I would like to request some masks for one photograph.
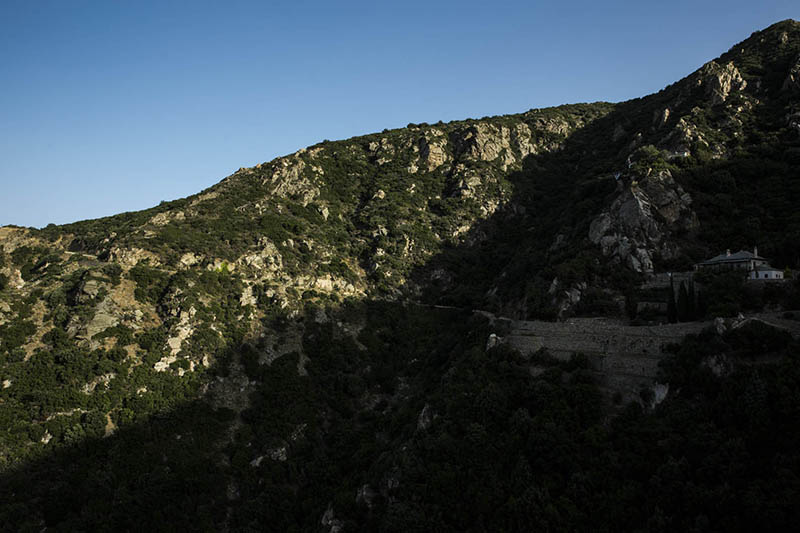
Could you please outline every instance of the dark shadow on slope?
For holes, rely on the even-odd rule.
[[[347,530],[400,531],[449,530],[578,530],[787,529],[796,524],[800,483],[797,478],[797,405],[800,376],[794,357],[778,372],[738,376],[731,387],[714,388],[714,408],[688,401],[662,420],[630,407],[610,429],[599,424],[599,395],[578,361],[573,369],[543,363],[536,368],[504,348],[486,349],[487,335],[496,331],[469,311],[440,310],[377,300],[352,303],[319,315],[314,308],[305,312],[303,346],[308,376],[299,374],[300,353],[287,354],[268,365],[258,364],[263,346],[238,346],[237,357],[255,388],[236,432],[233,412],[213,409],[200,400],[121,428],[111,437],[64,445],[0,476],[2,527],[14,530],[221,530],[313,531],[341,524]],[[554,277],[566,286],[582,281],[620,288],[632,278],[605,260],[587,239],[589,223],[616,192],[614,172],[622,170],[632,136],[642,133],[641,145],[653,142],[663,134],[653,128],[653,116],[675,97],[675,87],[654,96],[625,103],[571,135],[558,152],[527,157],[522,170],[509,176],[515,191],[506,206],[472,229],[464,244],[444,250],[409,276],[427,292],[427,301],[463,307],[492,309],[515,317],[554,317],[548,289]],[[454,274],[451,280],[431,288],[432,273],[443,269]],[[706,370],[694,368],[707,383],[717,386]],[[743,440],[741,425],[758,438]],[[779,443],[770,437],[776,430],[783,438]],[[765,383],[781,393],[773,398]],[[673,109],[676,118],[689,109]]]
[[[36,460],[2,477],[5,523],[79,530],[106,524],[109,529],[216,529],[226,522],[241,529],[257,524],[293,524],[301,530],[315,529],[329,501],[338,509],[366,484],[377,484],[363,472],[385,467],[399,440],[412,438],[428,394],[441,395],[446,374],[464,358],[481,368],[488,333],[485,324],[468,312],[441,311],[370,300],[341,310],[345,322],[363,323],[364,336],[356,342],[329,324],[316,324],[313,312],[305,313],[307,376],[298,375],[299,354],[286,355],[268,366],[258,364],[259,346],[238,349],[248,377],[259,384],[251,408],[242,413],[243,428],[225,451],[218,448],[228,440],[231,415],[197,401],[139,424],[123,426],[112,437],[61,447],[45,459]],[[614,190],[613,171],[621,148],[609,135],[618,125],[635,131],[635,103],[629,103],[571,135],[560,152],[529,157],[523,170],[510,176],[515,191],[509,205],[470,232],[487,237],[473,244],[454,247],[435,257],[411,276],[425,286],[429,272],[444,267],[456,274],[452,284],[432,294],[431,301],[467,308],[486,307],[504,311],[499,302],[516,301],[523,295],[528,307],[511,311],[526,316],[552,316],[545,290],[554,276],[566,283],[614,274],[598,267],[596,251],[585,240],[589,222]],[[490,379],[484,377],[456,392],[474,400],[481,391],[493,398]],[[510,365],[511,381],[529,380],[513,370],[518,363]],[[550,249],[558,234],[565,235],[563,248]],[[242,480],[239,487],[228,487],[230,479]],[[402,390],[413,390],[413,398],[404,398]],[[281,461],[284,447],[292,460]],[[488,373],[496,380],[498,368]],[[465,427],[457,438],[467,438]]]
[[[796,168],[800,155],[800,139],[787,125],[787,113],[793,109],[792,99],[771,76],[769,83],[748,88],[749,95],[760,98],[750,113],[741,95],[732,93],[724,104],[712,105],[707,87],[684,80],[650,96],[617,104],[612,111],[570,134],[560,150],[526,157],[522,170],[509,174],[514,195],[489,218],[475,225],[460,245],[449,247],[422,266],[413,278],[418,286],[434,288],[425,292],[427,301],[460,307],[488,309],[516,318],[554,319],[553,291],[586,283],[590,289],[581,305],[584,312],[607,313],[616,306],[595,288],[612,288],[619,296],[642,279],[616,260],[603,257],[598,246],[589,241],[590,222],[624,189],[639,177],[629,169],[630,158],[639,148],[656,146],[661,152],[659,165],[670,169],[675,180],[693,198],[692,208],[698,215],[699,227],[687,232],[681,230],[668,237],[681,248],[677,256],[664,258],[656,250],[653,259],[658,271],[690,270],[693,264],[727,249],[752,249],[754,245],[779,268],[800,267],[800,219],[795,211],[800,199],[800,174]],[[714,128],[724,128],[725,157],[721,158],[700,142],[693,143],[691,157],[669,153],[687,142],[680,123],[686,115],[701,136],[711,140],[720,135]],[[770,72],[785,72],[789,67],[787,56],[768,68]],[[730,131],[731,122],[743,124],[743,133]]]
[[[227,500],[226,493],[227,481],[225,469],[220,463],[219,443],[223,440],[232,415],[228,412],[214,411],[202,402],[192,402],[169,412],[156,414],[146,421],[123,426],[114,435],[107,438],[85,440],[72,444],[60,444],[53,450],[44,450],[41,458],[15,468],[0,477],[0,512],[3,528],[9,531],[69,531],[216,530],[224,522]]]
[[[0,475],[0,519],[6,528],[18,531],[58,530],[63,531],[99,530],[120,531],[251,530],[314,531],[330,503],[349,520],[366,520],[367,510],[355,508],[354,494],[367,483],[378,483],[381,470],[394,460],[399,444],[413,437],[420,412],[430,400],[442,394],[437,390],[444,373],[467,354],[481,358],[488,333],[486,319],[465,313],[383,302],[358,302],[326,309],[307,308],[300,325],[304,329],[303,350],[306,373],[299,371],[302,357],[297,352],[284,355],[268,365],[258,360],[268,348],[258,343],[241,345],[228,360],[241,368],[251,384],[245,392],[250,404],[239,416],[227,409],[215,409],[205,400],[193,401],[141,421],[124,424],[110,437],[49,444],[39,457]],[[354,338],[349,328],[362,329]],[[222,372],[211,380],[226,379]]]
[[[237,357],[253,386],[249,405],[237,420],[230,411],[215,411],[200,400],[120,429],[111,437],[71,444],[0,477],[3,528],[22,531],[131,530],[329,531],[336,525],[344,531],[450,531],[603,530],[748,529],[766,524],[783,531],[798,519],[795,501],[800,482],[787,464],[796,463],[800,425],[792,398],[800,388],[800,369],[796,355],[717,379],[697,358],[697,354],[716,354],[724,343],[712,333],[692,339],[680,349],[673,369],[686,392],[650,415],[632,404],[612,424],[603,424],[599,394],[581,357],[566,363],[549,360],[544,353],[529,360],[502,346],[486,349],[489,332],[504,333],[471,312],[379,301],[365,301],[324,308],[307,307],[303,324],[307,376],[298,372],[300,353],[287,354],[267,365],[257,363],[264,346],[242,346]],[[751,346],[770,340],[771,349],[798,354],[790,339],[768,332]]]
[[[427,301],[456,306],[489,309],[520,318],[555,318],[555,311],[549,291],[555,277],[564,289],[580,282],[621,289],[638,279],[632,273],[603,258],[599,248],[588,240],[590,222],[608,205],[624,184],[617,177],[627,169],[626,158],[631,148],[631,138],[641,131],[646,135],[637,144],[646,144],[652,132],[652,112],[671,97],[670,90],[647,98],[618,104],[611,112],[575,131],[564,142],[560,150],[526,157],[522,169],[507,176],[513,187],[513,196],[489,218],[475,225],[460,245],[448,247],[416,272],[413,278],[419,286],[433,285]],[[452,279],[436,274],[437,270],[452,273]]]

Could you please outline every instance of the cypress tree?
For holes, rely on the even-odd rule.
[[[677,303],[677,317],[678,321],[682,322],[690,320],[689,311],[689,300],[687,288],[685,283],[681,282],[679,289]]]
[[[667,318],[669,323],[673,323],[677,322],[677,312],[675,298],[674,284],[671,275],[670,278],[670,285],[667,306]]]
[[[638,312],[637,307],[637,300],[633,291],[630,290],[625,293],[625,310],[628,318],[632,320],[636,318]]]
[[[708,309],[708,305],[704,291],[697,292],[696,318],[700,320],[704,319],[707,313]]]

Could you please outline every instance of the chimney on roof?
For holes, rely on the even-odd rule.
[[[754,256],[758,257],[758,249],[756,245],[753,252]]]
[[[726,257],[729,257],[731,254],[730,249],[727,249],[726,252]]]

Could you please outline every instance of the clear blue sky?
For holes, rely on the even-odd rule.
[[[682,77],[756,31],[785,18],[800,18],[798,0],[753,0],[642,2],[555,1],[491,2],[454,1],[274,2],[0,0],[0,224],[42,226],[140,209],[197,192],[244,166],[251,166],[325,139],[339,139],[423,121],[433,122],[520,112],[531,108],[586,101],[619,101],[653,92]]]

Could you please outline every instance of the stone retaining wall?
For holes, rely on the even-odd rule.
[[[638,287],[641,289],[653,289],[666,288],[670,286],[670,273],[658,273],[653,275],[645,282]],[[686,282],[687,284],[693,279],[694,273],[693,271],[684,271],[682,272],[675,272],[671,273],[671,278],[675,288],[676,292],[680,286],[681,282]]]
[[[567,359],[574,353],[579,352],[589,356],[629,356],[660,357],[663,353],[663,349],[667,344],[679,342],[687,334],[698,333],[710,323],[696,322],[655,326],[628,326],[614,320],[604,319],[574,319],[563,322],[510,321],[510,333],[505,338],[505,342],[519,350],[524,354],[534,352],[541,348],[546,348],[550,354],[559,359]]]
[[[654,326],[629,326],[616,319],[594,318],[577,318],[561,322],[519,321],[498,318],[507,328],[508,334],[501,340],[527,355],[545,347],[549,354],[560,360],[567,360],[575,353],[581,353],[588,357],[591,369],[596,373],[600,387],[610,396],[620,393],[623,403],[639,398],[640,391],[644,388],[653,388],[658,371],[658,362],[666,356],[664,349],[667,345],[680,342],[687,334],[697,334],[715,322],[692,322]],[[759,320],[776,327],[783,328],[796,336],[800,336],[800,321],[786,319],[779,313],[760,313],[745,319],[734,319],[727,327],[735,328],[750,320]]]
[[[510,331],[502,340],[526,355],[545,347],[549,354],[558,359],[567,360],[575,353],[582,353],[588,358],[591,369],[596,373],[599,385],[609,398],[619,395],[623,404],[640,399],[640,391],[645,388],[652,389],[658,372],[658,364],[665,354],[664,349],[666,345],[680,342],[685,335],[699,332],[712,323],[702,322],[635,327],[626,325],[617,320],[600,319],[574,319],[563,322],[507,321]]]

